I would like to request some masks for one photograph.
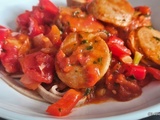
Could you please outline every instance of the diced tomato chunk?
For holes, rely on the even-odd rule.
[[[51,83],[53,79],[54,67],[54,62],[53,58],[49,55],[42,52],[34,52],[36,53],[29,54],[24,57],[21,61],[21,64],[23,72],[29,77],[33,80],[37,81],[38,82]]]
[[[34,37],[42,33],[44,33],[43,27],[39,25],[37,21],[36,20],[36,19],[30,17],[29,28],[29,35],[32,37]]]
[[[7,72],[10,73],[15,73],[21,71],[20,62],[19,64],[18,57],[18,49],[16,48],[17,47],[11,44],[5,44],[7,45],[3,45],[3,48],[4,52],[2,52],[1,56],[1,60],[2,64]]]
[[[40,8],[42,9],[46,12],[47,12],[54,15],[58,14],[59,10],[50,0],[39,0],[39,2],[38,6],[42,7]]]
[[[135,7],[135,11],[136,10],[140,12],[144,15],[150,15],[151,13],[151,11],[150,7],[146,6],[137,6],[139,7]]]
[[[7,28],[2,26],[0,26],[0,55],[1,57],[2,47],[3,43],[5,39],[6,39],[10,32],[11,31]]]
[[[8,35],[10,30],[7,28],[0,25],[0,41],[5,40],[7,36]]]
[[[17,20],[18,26],[21,27],[25,28],[29,26],[29,19],[31,12],[29,11],[25,11],[25,12],[19,15],[18,14]]]
[[[41,83],[42,82],[38,82],[34,80],[33,80],[25,74],[21,77],[20,82],[27,88],[33,90],[37,89],[38,87]]]
[[[25,33],[28,33],[31,37],[35,37],[37,35],[41,33],[48,33],[48,25],[50,25],[54,23],[56,18],[57,18],[57,16],[59,12],[58,6],[57,8],[51,1],[47,0],[39,0],[39,4],[37,6],[33,6],[31,11],[26,11],[18,16],[17,19],[18,26],[20,30],[21,31]]]

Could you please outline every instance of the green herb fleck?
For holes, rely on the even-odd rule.
[[[93,49],[93,46],[87,46],[86,49],[89,50]]]
[[[159,41],[160,41],[160,38],[156,37],[152,37],[155,39]]]
[[[98,58],[97,62],[98,61],[100,63],[101,63],[103,58],[102,57]]]
[[[90,94],[91,92],[91,88],[86,88],[86,90],[84,94],[84,96],[86,96]]]
[[[151,26],[147,26],[147,28],[152,29],[154,28]]]
[[[108,36],[110,36],[110,32],[106,30],[102,31]]]
[[[84,44],[89,42],[86,40],[81,40],[83,41],[80,43]]]
[[[99,57],[96,61],[93,62],[93,64],[101,64],[102,62],[103,57]]]
[[[146,17],[150,17],[152,15],[148,14],[143,15]]]
[[[74,11],[73,13],[73,17],[78,17],[78,16],[80,12],[78,11]]]
[[[62,112],[62,109],[60,108],[57,109],[59,110],[57,111]]]

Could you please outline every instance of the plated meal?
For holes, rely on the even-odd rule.
[[[37,4],[32,6],[31,10],[22,11],[16,18],[16,29],[10,28],[0,23],[0,41],[1,77],[7,84],[21,93],[29,97],[49,104],[47,108],[43,110],[49,115],[56,116],[66,116],[73,112],[73,109],[81,106],[93,104],[102,104],[109,101],[128,103],[128,102],[138,98],[145,92],[143,88],[156,81],[157,83],[160,79],[160,58],[159,54],[160,44],[160,32],[153,25],[151,20],[152,11],[149,6],[143,5],[133,7],[129,1],[123,0],[111,1],[113,0],[86,0],[82,1],[76,0],[67,0],[67,5],[63,6],[57,5],[53,2],[49,0],[39,0]]]

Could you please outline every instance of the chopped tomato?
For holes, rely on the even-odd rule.
[[[151,14],[151,10],[150,7],[146,6],[137,6],[139,7],[135,7],[135,10],[140,12],[144,15],[150,15]]]
[[[21,61],[22,69],[24,73],[25,74],[33,80],[37,81],[38,82],[51,83],[53,79],[54,67],[54,62],[53,58],[49,55],[42,52],[34,52],[36,53],[29,54],[24,57]]]
[[[58,14],[59,10],[50,0],[39,0],[39,2],[38,6],[42,7],[40,8],[42,9],[46,12],[47,12],[54,15]]]
[[[35,19],[38,23],[39,25],[43,25],[44,23],[44,19],[45,15],[42,9],[38,6],[33,6],[32,9],[30,16],[31,17]]]
[[[31,12],[29,11],[25,11],[24,13],[20,14],[17,18],[17,22],[19,27],[26,28],[29,26],[29,19]]]
[[[50,25],[54,23],[56,21],[54,21],[58,14],[59,10],[51,1],[47,0],[39,0],[39,4],[37,6],[33,6],[31,11],[26,11],[18,16],[17,19],[18,26],[21,31],[27,33],[29,33],[30,36],[33,37],[41,33],[45,33],[48,32],[48,25]]]
[[[29,28],[28,27],[29,31],[29,35],[32,37],[34,37],[42,33],[44,33],[43,27],[37,24],[39,23],[36,21],[36,19],[30,17]]]
[[[126,78],[123,74],[117,73],[111,73],[110,75],[109,73],[107,77],[106,75],[106,83],[108,91],[112,96],[114,98],[117,100],[122,101],[127,101],[139,96],[140,94],[141,96],[142,90],[140,86],[139,88],[139,86],[136,81],[137,80],[130,80],[126,79]]]
[[[18,59],[18,50],[15,45],[8,43],[10,44],[7,44],[3,45],[3,50],[4,50],[1,55],[1,62],[5,69],[8,73],[15,73],[21,71],[21,69]]]
[[[21,77],[20,82],[27,88],[33,90],[37,89],[38,87],[41,83],[42,82],[38,82],[34,80],[33,80],[25,74]]]
[[[71,90],[68,90],[65,94],[60,100],[53,104],[48,107],[46,111],[47,112],[52,115],[57,116],[64,116],[69,114],[74,107],[75,107],[79,100],[83,97],[82,93],[73,89],[69,89]]]
[[[21,67],[18,59],[20,59],[18,58],[24,55],[29,51],[31,46],[30,43],[28,36],[17,32],[18,33],[13,32],[9,32],[11,33],[6,37],[5,41],[2,46],[2,50],[3,50],[1,54],[1,61],[5,68],[7,72],[12,73],[19,72],[21,71]]]
[[[5,40],[10,30],[8,28],[1,26],[0,27],[0,41]]]
[[[0,55],[1,57],[2,47],[4,41],[8,35],[10,30],[2,26],[0,26]]]

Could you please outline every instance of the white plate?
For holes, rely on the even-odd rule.
[[[125,120],[134,119],[138,119],[149,116],[149,114],[157,114],[157,112],[160,112],[160,93],[159,95],[160,87],[160,82],[155,82],[143,88],[143,94],[139,97],[131,101],[127,102],[108,102],[100,104],[96,104],[88,105],[81,107],[73,109],[72,113],[68,116],[62,118],[69,119],[74,119],[78,118],[80,119],[85,118],[85,119],[89,118],[100,119],[106,119],[106,118],[114,120],[121,119]],[[27,120],[31,119],[38,120],[53,120],[57,118],[48,115],[44,112],[49,104],[40,102],[29,98],[19,93],[10,87],[5,83],[1,80],[0,81],[0,117],[2,117],[15,120]],[[34,5],[37,5],[38,1],[39,0],[26,0],[28,1],[20,0],[1,0],[0,3],[0,24],[11,28],[15,28],[16,25],[15,20],[16,16],[24,11],[24,10],[29,9]],[[159,29],[160,31],[160,23],[159,25],[160,17],[160,13],[159,15],[160,8],[160,4],[159,0],[151,0],[153,1],[147,0],[130,0],[131,4],[135,6],[142,5],[147,5],[151,7],[152,13],[152,20],[155,28]],[[58,5],[65,5],[65,0],[59,1],[61,0],[53,0],[54,3]]]

